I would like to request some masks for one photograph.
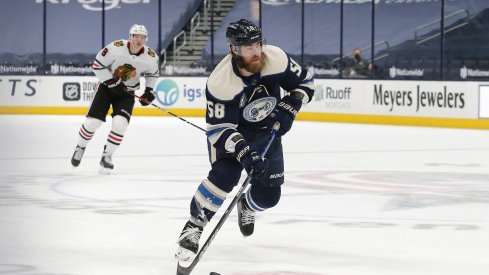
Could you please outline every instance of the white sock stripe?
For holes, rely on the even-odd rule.
[[[113,141],[118,143],[122,142],[122,139],[112,136],[108,136],[108,140]]]
[[[95,132],[96,131],[88,131],[84,124],[82,126],[83,131],[87,133],[88,135],[92,135],[92,137]]]
[[[123,140],[123,136],[117,135],[115,133],[111,132],[108,136],[108,141],[114,144],[115,144],[119,145],[122,141]]]
[[[207,179],[204,179],[202,183],[208,190],[221,199],[224,200],[226,199],[228,193],[227,193],[216,186],[210,181],[206,178]]]
[[[89,140],[93,137],[94,133],[89,133],[91,132],[86,131],[85,127],[82,126],[79,131],[80,137],[81,135],[84,139]]]
[[[110,134],[114,135],[114,136],[122,138],[124,135],[122,134],[120,134],[114,131],[111,131]]]
[[[258,212],[265,211],[267,209],[265,208],[259,207],[253,200],[251,197],[250,193],[252,192],[248,191],[245,198],[247,203],[251,210],[256,211],[254,212]]]
[[[198,191],[197,191],[194,196],[196,201],[200,204],[201,208],[206,208],[214,212],[216,212],[219,210],[220,206],[218,206],[210,202]]]

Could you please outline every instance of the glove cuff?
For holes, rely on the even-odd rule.
[[[144,93],[143,92],[143,97],[147,98],[147,100],[152,99],[149,101],[151,101],[155,98],[156,94],[154,93],[152,89],[146,89]],[[152,96],[151,97],[151,98],[148,97]]]
[[[286,112],[294,118],[295,118],[302,106],[302,100],[299,99],[288,95],[284,97],[283,97],[281,101],[279,103],[276,108]]]
[[[238,162],[242,163],[242,159],[249,155],[252,151],[252,150],[249,144],[243,140],[242,140],[235,145],[235,149],[234,156]]]

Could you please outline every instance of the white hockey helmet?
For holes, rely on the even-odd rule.
[[[145,26],[143,25],[134,24],[130,29],[129,34],[129,39],[131,39],[133,35],[137,34],[138,35],[143,35],[146,37],[146,41],[148,41],[148,32]]]

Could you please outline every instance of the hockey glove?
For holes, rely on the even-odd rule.
[[[274,110],[269,116],[268,120],[268,127],[273,128],[277,122],[281,125],[277,131],[278,135],[283,135],[287,133],[291,128],[294,120],[298,112],[302,106],[302,100],[292,96],[288,95],[283,97]]]
[[[120,78],[114,77],[104,82],[105,85],[110,88],[111,91],[115,93],[124,93],[127,89],[123,82],[122,82]]]
[[[268,165],[268,161],[264,160],[257,152],[253,150],[247,142],[243,141],[237,143],[235,148],[235,152],[234,154],[236,158],[242,165],[250,176],[254,179],[259,179],[265,176]]]
[[[152,89],[147,87],[145,90],[145,91],[141,97],[140,97],[139,101],[142,106],[146,106],[150,104],[155,98],[155,96],[153,92],[152,93]]]

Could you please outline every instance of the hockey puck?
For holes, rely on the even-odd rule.
[[[216,272],[212,272],[208,275],[220,275],[220,274]]]

